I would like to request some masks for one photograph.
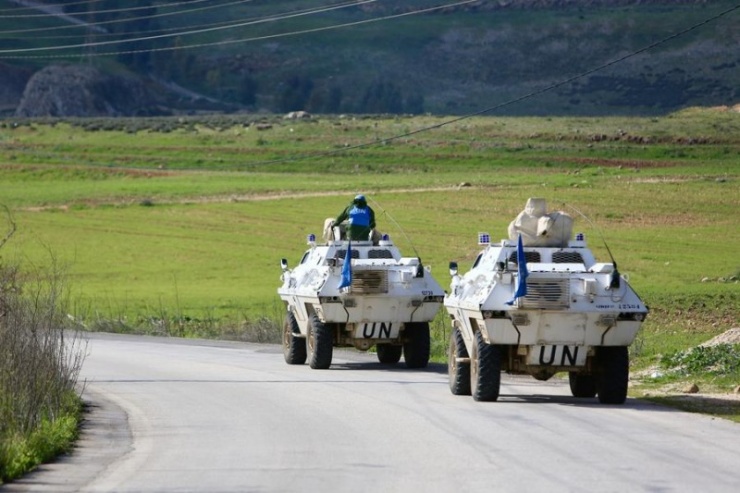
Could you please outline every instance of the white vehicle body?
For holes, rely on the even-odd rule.
[[[570,241],[569,221],[565,232],[559,231],[556,240],[548,242],[541,237],[522,242],[526,265],[526,296],[515,297],[522,275],[519,268],[518,241],[510,238],[494,244],[488,242],[478,256],[471,270],[462,277],[453,271],[450,292],[443,301],[453,323],[449,358],[450,388],[454,394],[472,394],[476,400],[494,400],[498,399],[501,371],[518,374],[529,374],[544,381],[561,371],[568,371],[573,395],[579,397],[593,397],[597,394],[603,403],[622,403],[626,397],[628,374],[628,347],[633,341],[648,312],[648,308],[617,270],[615,262],[603,263],[596,260],[581,234]],[[518,236],[526,238],[527,233],[510,226]]]
[[[282,285],[277,292],[287,308],[283,337],[284,355],[288,364],[303,364],[308,358],[311,368],[327,368],[331,365],[332,347],[353,347],[364,351],[376,345],[380,362],[393,364],[399,362],[402,351],[407,366],[413,368],[425,367],[429,359],[429,324],[442,306],[444,291],[417,257],[403,257],[398,248],[386,237],[375,244],[371,241],[328,240],[326,244],[316,245],[314,236],[309,239],[310,247],[294,269],[287,269],[287,261],[283,261]],[[351,285],[339,288],[347,258],[348,247],[351,253]]]

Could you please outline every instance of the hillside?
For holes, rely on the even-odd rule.
[[[283,112],[302,109],[318,113],[410,113],[461,114],[496,107],[493,114],[538,115],[662,114],[689,106],[733,105],[740,101],[740,29],[740,11],[734,1],[560,0],[476,1],[409,16],[417,10],[446,4],[440,0],[378,1],[303,16],[318,6],[315,1],[206,2],[215,5],[205,11],[201,1],[179,2],[101,0],[96,2],[70,2],[62,17],[34,2],[0,1],[0,62],[23,75],[52,64],[81,62],[113,76],[137,77],[148,92],[121,114],[162,114],[201,111],[244,111]],[[34,104],[53,83],[28,95],[22,115],[44,115],[48,106]],[[0,106],[6,115],[21,104],[16,90],[0,89]],[[110,107],[89,102],[88,107]]]

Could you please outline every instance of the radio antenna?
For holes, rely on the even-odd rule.
[[[615,260],[603,234],[593,221],[578,209],[570,204],[563,203],[563,205],[575,212],[587,222],[597,233],[601,239],[614,266],[614,270],[610,280],[610,288],[617,289],[620,287],[620,275],[618,269],[616,260]]]
[[[407,235],[401,226],[381,205],[374,199],[370,196],[370,201],[381,211],[383,215],[387,217],[398,229],[409,244],[413,250],[417,258],[421,260],[419,255],[413,243]]]

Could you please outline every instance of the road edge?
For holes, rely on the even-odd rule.
[[[76,492],[82,490],[99,476],[115,461],[124,456],[133,449],[133,438],[127,414],[123,408],[102,394],[87,387],[82,394],[84,410],[79,436],[70,453],[60,455],[52,462],[43,464],[19,479],[1,486],[2,491],[10,493],[35,492],[48,492],[59,493]]]

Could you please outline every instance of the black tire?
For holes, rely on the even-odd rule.
[[[609,347],[598,347],[596,353],[596,363],[598,370],[596,377],[596,388],[599,401],[603,404],[623,404],[626,400],[629,376],[629,359],[628,348],[624,346],[611,346]]]
[[[310,317],[309,328],[306,344],[309,364],[312,369],[328,369],[331,364],[333,352],[333,337],[331,329],[319,320],[318,316],[314,314]]]
[[[496,401],[499,397],[501,374],[501,351],[499,346],[489,344],[485,342],[481,333],[476,331],[475,338],[475,342],[472,347],[471,362],[470,367],[471,389],[473,399],[477,401]]]
[[[403,346],[403,351],[405,363],[408,368],[425,368],[428,364],[430,353],[430,334],[429,323],[409,323],[405,324],[405,342]]]
[[[471,395],[471,383],[470,362],[461,363],[457,361],[457,358],[469,358],[468,352],[465,346],[460,330],[456,328],[452,330],[449,344],[448,353],[448,374],[450,391],[455,395]]]
[[[570,389],[573,396],[579,398],[592,398],[596,396],[596,382],[593,375],[580,374],[577,372],[569,372],[569,379]]]
[[[297,322],[293,313],[288,312],[285,317],[283,333],[283,352],[286,363],[293,365],[301,365],[305,363],[307,356],[306,344],[304,339],[296,336],[300,331]]]
[[[392,365],[393,364],[397,364],[400,360],[404,346],[387,344],[383,343],[384,344],[377,344],[376,346],[377,356],[380,363]]]

